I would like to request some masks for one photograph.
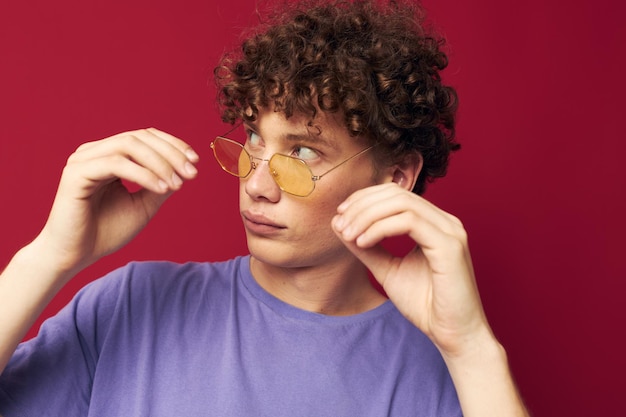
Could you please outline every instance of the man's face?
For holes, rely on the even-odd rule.
[[[331,230],[331,219],[336,213],[336,207],[355,191],[379,182],[370,151],[360,155],[335,169],[316,182],[314,191],[308,197],[297,197],[282,191],[273,179],[266,162],[261,162],[240,184],[240,208],[250,252],[256,259],[275,266],[288,267],[306,267],[330,263],[351,255]],[[364,141],[350,137],[346,129],[339,124],[333,115],[320,112],[312,127],[307,127],[308,118],[295,115],[287,120],[282,113],[262,109],[256,122],[245,126],[249,134],[246,148],[254,158],[268,159],[275,153],[296,156],[306,161],[314,175],[321,174],[367,147]],[[322,130],[318,135],[317,126]]]

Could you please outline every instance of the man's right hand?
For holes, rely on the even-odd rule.
[[[18,344],[52,298],[73,276],[83,268],[126,244],[146,225],[169,195],[180,188],[184,181],[196,177],[198,156],[184,141],[156,129],[147,129],[124,133],[80,146],[67,161],[49,217],[40,234],[28,245],[17,252],[0,276],[0,372],[1,374]],[[122,179],[139,185],[139,191],[131,192],[123,185]]]
[[[32,244],[52,263],[50,267],[55,269],[60,277],[68,278],[103,256],[115,251],[130,241],[153,217],[163,202],[187,180],[194,178],[198,172],[194,166],[198,161],[198,155],[182,140],[153,128],[119,134],[102,140],[81,145],[69,158],[63,172],[50,215],[42,231]],[[132,193],[122,184],[123,179],[137,184],[141,189]]]

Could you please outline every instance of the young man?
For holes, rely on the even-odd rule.
[[[465,232],[459,220],[421,198],[427,180],[444,174],[450,152],[459,147],[454,141],[455,91],[441,83],[438,73],[447,65],[438,41],[425,34],[415,16],[420,12],[412,5],[340,2],[332,4],[301,4],[276,16],[245,41],[241,53],[226,57],[216,71],[224,120],[235,124],[235,129],[211,143],[216,159],[227,172],[240,177],[240,207],[250,255],[222,263],[133,263],[84,288],[64,310],[45,324],[37,338],[15,348],[48,301],[80,270],[122,246],[144,227],[167,197],[196,175],[197,154],[183,141],[157,129],[128,132],[82,146],[68,159],[47,224],[33,242],[18,252],[0,277],[0,412],[4,417],[50,415],[215,416],[412,416],[526,416],[510,375],[504,351],[491,332],[476,289]],[[395,258],[378,245],[386,237],[409,234],[416,247],[403,258]],[[142,187],[136,194],[129,194],[119,179],[131,180]],[[369,284],[368,269],[385,290],[388,300]]]

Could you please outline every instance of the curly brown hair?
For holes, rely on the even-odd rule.
[[[417,152],[423,156],[423,167],[413,191],[420,194],[425,190],[426,182],[445,175],[451,152],[461,148],[454,138],[457,97],[454,88],[442,84],[440,73],[448,64],[447,56],[442,50],[443,40],[425,30],[423,10],[415,2],[363,0],[320,0],[285,4],[274,11],[244,41],[240,50],[225,55],[215,71],[223,122],[234,123],[239,120],[253,121],[257,118],[259,109],[270,106],[289,117],[296,113],[308,115],[314,120],[318,110],[341,113],[350,136],[361,137],[383,149],[379,154],[388,162],[396,163]]]

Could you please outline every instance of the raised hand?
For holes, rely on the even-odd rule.
[[[495,338],[487,322],[477,289],[465,229],[459,220],[420,197],[393,183],[386,183],[357,191],[338,207],[338,213],[332,223],[334,230],[344,243],[370,270],[399,310],[431,339],[441,352],[454,382],[465,417],[508,416],[528,416],[511,375],[505,351]],[[415,243],[415,247],[403,257],[395,257],[379,244],[385,237],[408,235]]]
[[[70,156],[64,169],[50,215],[42,231],[33,241],[18,252],[0,276],[0,374],[4,368],[16,347],[36,318],[51,299],[78,271],[101,257],[118,249],[130,240],[147,224],[170,194],[180,188],[184,181],[196,177],[197,171],[194,166],[199,157],[186,143],[171,135],[155,129],[146,129],[119,134],[106,139],[82,145]],[[123,186],[122,179],[135,182],[140,190],[132,193]]]
[[[454,355],[462,352],[475,337],[485,335],[489,330],[476,286],[466,233],[460,221],[455,217],[443,211],[421,197],[408,191],[393,183],[388,183],[367,188],[357,191],[338,207],[338,214],[333,221],[333,228],[346,245],[370,270],[399,310],[415,325],[421,329],[444,353]],[[385,237],[408,235],[415,243],[415,247],[403,257],[395,257],[379,244]]]
[[[119,134],[109,138],[81,145],[69,158],[64,169],[49,218],[41,233],[33,242],[61,273],[70,275],[100,258],[118,249],[134,237],[148,222],[171,193],[181,187],[184,181],[196,177],[197,171],[194,165],[198,160],[198,155],[185,142],[164,132],[152,128]],[[132,194],[122,183],[122,179],[135,183],[141,188]]]

